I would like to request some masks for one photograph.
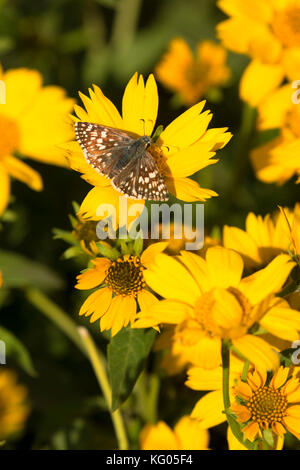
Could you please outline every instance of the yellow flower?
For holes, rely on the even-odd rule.
[[[4,286],[3,285],[3,278],[1,270],[0,272],[0,287]]]
[[[298,76],[300,68],[300,35],[299,30],[300,4],[298,0],[219,0],[218,5],[230,18],[218,25],[218,34],[225,47],[237,53],[247,54],[252,60],[246,70],[241,82],[241,97],[252,106],[257,106],[266,95],[278,87],[284,79],[295,80]]]
[[[293,210],[285,208],[284,212],[279,210],[273,215],[268,214],[264,217],[249,213],[246,219],[246,231],[236,227],[225,226],[223,230],[223,243],[225,247],[237,251],[243,258],[246,268],[251,269],[264,266],[279,254],[282,253],[294,252],[300,254],[300,204],[296,204]]]
[[[230,78],[230,70],[226,65],[227,54],[223,47],[208,40],[199,42],[197,46],[197,53],[195,57],[187,42],[182,38],[174,38],[169,45],[169,51],[165,54],[160,62],[156,67],[155,73],[159,81],[172,91],[179,94],[182,102],[187,105],[191,105],[206,94],[211,88],[223,85]]]
[[[290,83],[281,87],[264,99],[258,109],[259,115],[258,126],[260,130],[265,130],[279,128],[280,130],[279,136],[269,142],[254,149],[251,153],[251,159],[257,177],[264,182],[282,184],[297,174],[298,176],[297,184],[300,182],[300,161],[299,157],[300,147],[300,108],[292,102],[292,88]]]
[[[298,379],[292,375],[289,368],[285,368],[281,366],[275,373],[269,382],[266,372],[258,369],[248,373],[246,382],[239,381],[236,387],[236,392],[238,400],[231,405],[231,409],[237,417],[238,422],[243,423],[242,430],[246,439],[248,439],[252,442],[258,437],[262,436],[264,430],[271,429],[275,435],[283,436],[288,430],[300,440],[300,398],[300,384]]]
[[[206,129],[213,115],[208,111],[202,112],[204,101],[195,105],[176,119],[163,130],[155,144],[151,145],[149,150],[156,161],[169,192],[178,198],[187,201],[203,201],[218,194],[209,189],[200,188],[198,184],[187,177],[207,166],[218,162],[214,157],[217,149],[224,147],[231,137],[230,133],[226,132],[226,128]],[[158,96],[156,83],[154,77],[150,75],[145,85],[143,78],[136,73],[129,82],[124,92],[122,108],[122,117],[109,99],[105,97],[100,89],[94,85],[94,90],[90,90],[90,97],[80,94],[86,110],[76,105],[75,110],[78,117],[73,120],[92,122],[124,130],[136,137],[152,134],[155,125],[158,109]],[[98,206],[108,202],[118,209],[120,193],[114,189],[109,180],[102,176],[87,163],[78,143],[73,141],[64,145],[71,167],[82,173],[83,178],[95,187],[86,196],[80,208],[80,214],[86,218],[98,220],[102,217],[96,215]],[[137,200],[128,199],[128,206],[137,203]],[[139,199],[140,205],[145,202]]]
[[[5,72],[0,71],[0,78],[5,84],[5,104],[0,104],[0,132],[1,136],[0,149],[0,215],[4,210],[8,203],[10,192],[10,176],[23,182],[33,189],[38,191],[42,190],[42,181],[40,175],[26,164],[17,155],[28,157],[46,163],[65,166],[66,162],[62,150],[58,148],[59,144],[72,137],[72,129],[69,122],[68,113],[72,110],[73,100],[66,98],[64,90],[55,86],[42,86],[42,77],[38,71],[22,68],[18,69],[12,69]]]
[[[94,267],[86,271],[78,276],[76,288],[82,290],[91,289],[101,286],[97,290],[90,294],[79,311],[79,315],[90,316],[90,322],[94,322],[100,319],[100,331],[110,330],[113,337],[121,328],[133,323],[136,317],[137,307],[137,301],[141,309],[146,309],[157,301],[156,297],[146,289],[146,282],[143,275],[145,267],[150,266],[156,255],[165,249],[166,243],[162,242],[151,245],[143,252],[141,256],[125,255],[112,262],[110,259],[97,257],[92,261]]]
[[[200,427],[197,421],[188,416],[183,416],[174,427],[174,432],[165,422],[160,421],[155,425],[146,425],[142,430],[140,436],[140,446],[141,450],[208,450],[209,434],[207,430]]]
[[[224,413],[224,408],[222,384],[222,367],[211,370],[207,370],[199,367],[193,367],[189,369],[186,385],[193,390],[204,391],[209,391],[206,395],[198,400],[190,416],[198,421],[201,428],[208,428],[216,426],[226,421],[226,417]],[[233,354],[231,354],[230,362],[229,390],[231,403],[235,402],[237,394],[236,385],[240,380],[244,365],[244,362],[238,358]],[[244,450],[246,449],[234,436],[228,427],[227,439],[230,450]],[[279,435],[275,441],[277,449],[282,449],[284,439]]]
[[[191,362],[208,369],[216,367],[221,363],[221,338],[230,339],[234,347],[252,362],[268,369],[276,367],[278,363],[278,357],[269,344],[257,335],[251,334],[251,329],[259,324],[267,331],[278,337],[293,341],[299,337],[300,323],[299,312],[292,310],[285,300],[275,297],[275,293],[280,291],[295,263],[290,261],[290,256],[283,254],[278,256],[265,268],[249,276],[242,278],[244,266],[242,257],[237,253],[222,247],[210,247],[206,253],[206,260],[193,253],[182,251],[178,259],[159,253],[150,268],[145,271],[144,277],[148,285],[156,292],[165,299],[156,303],[145,312],[141,311],[134,326],[140,328],[167,324],[176,325],[174,340],[185,346]]]
[[[11,371],[2,369],[0,372],[0,440],[6,439],[12,435],[22,430],[24,426],[24,424],[29,412],[28,406],[26,405],[27,391],[22,385],[17,384],[17,380],[15,374]]]

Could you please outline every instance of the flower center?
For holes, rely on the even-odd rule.
[[[275,422],[280,422],[286,413],[288,402],[286,397],[280,390],[276,389],[266,386],[264,386],[255,391],[252,396],[249,400],[246,405],[251,412],[251,419],[256,422],[262,427],[266,429]]]
[[[145,287],[145,283],[144,279],[143,274],[144,267],[142,266],[140,258],[135,256],[129,256],[129,257],[122,259],[121,258],[111,263],[107,271],[106,275],[105,282],[112,290],[116,295],[130,296],[131,295],[135,296]]]
[[[278,38],[285,46],[290,47],[300,47],[300,7],[291,7],[277,14],[274,20],[273,25],[273,30],[275,34]]]
[[[194,312],[195,316],[198,323],[201,327],[207,334],[207,335],[211,337],[215,336],[220,335],[220,331],[213,317],[212,310],[215,300],[213,295],[213,291],[204,293],[195,303]]]
[[[6,116],[0,115],[0,133],[1,137],[0,144],[0,158],[8,156],[12,154],[18,148],[20,139],[20,134],[19,129],[15,121]]]

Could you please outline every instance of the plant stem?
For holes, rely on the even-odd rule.
[[[252,450],[252,444],[249,440],[244,440],[243,434],[239,425],[235,419],[229,414],[231,405],[230,401],[229,386],[230,362],[230,343],[226,340],[222,340],[222,356],[223,378],[223,398],[226,416],[227,420],[232,432],[241,444],[245,446],[248,450]]]
[[[86,356],[86,351],[83,345],[75,323],[66,313],[51,300],[42,292],[38,289],[33,287],[29,287],[25,292],[26,297],[30,302],[34,306],[49,319],[58,326],[60,330],[64,332],[69,338],[81,351]]]
[[[111,389],[106,371],[106,361],[104,357],[96,347],[94,342],[87,329],[83,327],[79,327],[78,330],[90,361],[96,376],[97,380],[102,391],[111,415],[112,420],[120,450],[128,450],[128,443],[125,429],[120,410],[111,411],[112,395]]]
[[[130,46],[133,41],[135,33],[140,10],[141,4],[141,0],[119,0],[115,16],[112,35],[111,42],[114,48],[118,51],[126,49]]]

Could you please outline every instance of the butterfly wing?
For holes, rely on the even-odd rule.
[[[126,133],[117,129],[87,122],[75,122],[75,132],[76,138],[83,151],[86,160],[92,167],[102,175],[112,178],[120,171],[117,164],[120,159],[127,152],[134,140]]]
[[[145,150],[145,153],[141,156],[134,158],[132,158],[125,168],[121,172],[112,179],[112,184],[115,189],[131,198],[136,199],[167,201],[169,198],[169,194],[163,179],[160,174],[155,161],[150,153]]]

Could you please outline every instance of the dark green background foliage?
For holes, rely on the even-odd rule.
[[[146,75],[150,73],[173,37],[182,36],[194,47],[200,39],[215,39],[215,25],[224,18],[213,0],[126,0],[127,8],[116,13],[119,0],[0,0],[0,60],[4,69],[19,67],[37,68],[43,75],[45,84],[56,84],[65,88],[70,96],[77,98],[78,89],[86,93],[89,86],[94,82],[120,107],[123,89],[135,70]],[[15,283],[10,291],[1,289],[0,304],[0,325],[12,332],[28,349],[33,365],[27,357],[20,362],[16,353],[8,358],[8,365],[18,370],[20,378],[29,388],[32,411],[26,430],[19,439],[7,444],[6,448],[45,449],[104,449],[117,447],[111,423],[89,363],[76,347],[51,323],[27,301],[24,286],[19,284],[19,259],[15,257]],[[52,239],[53,227],[70,230],[68,214],[72,212],[72,201],[81,202],[90,187],[74,172],[33,162],[32,166],[42,174],[45,190],[38,195],[20,183],[14,181],[12,189],[14,200],[10,207],[12,220],[4,223],[0,235],[1,250],[11,250],[31,260],[27,266],[30,280],[38,287],[48,290],[50,295],[79,324],[87,325],[87,320],[80,319],[77,313],[84,297],[74,287],[75,275],[84,267],[80,260],[62,260],[61,255],[66,247],[63,241]],[[194,178],[203,185],[218,192],[220,196],[205,203],[205,224],[207,232],[224,224],[242,226],[249,210],[263,214],[276,209],[277,204],[292,206],[296,201],[298,187],[291,181],[281,187],[264,184],[255,179],[246,152],[238,154],[234,138],[225,149],[218,152],[219,163],[200,172]],[[233,71],[231,82],[223,91],[223,98],[217,103],[207,102],[214,115],[211,125],[215,127],[227,127],[236,137],[239,131],[242,106],[238,96],[238,81],[247,62],[246,57],[229,54],[229,63]],[[161,381],[158,412],[160,418],[173,425],[181,415],[189,412],[200,395],[184,386],[184,376],[165,378]],[[133,447],[137,445],[138,432],[143,424],[143,413],[139,413],[139,397],[135,391],[123,408]],[[175,107],[170,93],[159,85],[160,105],[157,123],[165,125],[185,109]],[[226,448],[224,426],[219,426],[211,432],[211,448]],[[98,324],[89,326],[99,347],[106,352],[107,337],[99,334]],[[149,376],[157,365],[158,358],[152,355],[147,364]],[[255,140],[265,141],[269,135],[256,136]],[[0,266],[5,263],[0,251]],[[294,440],[286,445],[294,445]]]

